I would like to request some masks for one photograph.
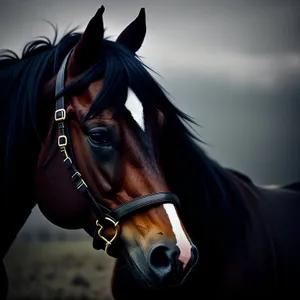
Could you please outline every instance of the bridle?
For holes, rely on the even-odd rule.
[[[96,225],[93,243],[94,248],[98,249],[103,249],[108,255],[108,249],[118,237],[120,233],[120,220],[121,220],[144,208],[165,203],[172,203],[178,208],[180,204],[178,197],[174,194],[170,192],[160,192],[142,196],[131,200],[111,210],[99,203],[92,195],[87,184],[83,179],[80,173],[76,167],[74,157],[68,154],[73,152],[70,150],[71,139],[68,140],[68,130],[67,125],[65,122],[66,118],[65,101],[62,92],[65,86],[65,73],[67,64],[71,51],[70,51],[64,60],[57,74],[55,92],[56,104],[54,116],[54,119],[57,125],[57,130],[58,136],[57,141],[62,157],[64,165],[68,169],[71,179],[75,184],[77,189],[88,202],[96,217]],[[102,234],[106,227],[115,229],[112,238],[107,238]],[[100,239],[100,247],[99,244],[99,237]]]

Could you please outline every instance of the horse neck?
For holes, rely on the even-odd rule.
[[[232,248],[232,242],[240,240],[244,237],[245,228],[248,218],[248,211],[239,192],[239,187],[232,174],[216,162],[209,158],[200,146],[190,139],[180,143],[168,140],[165,154],[163,158],[165,163],[164,168],[167,180],[172,191],[178,195],[182,204],[181,217],[185,226],[195,243],[201,247],[205,245],[211,245],[220,249],[224,249],[224,254],[226,248]],[[207,250],[211,251],[210,246]]]
[[[28,118],[26,124],[21,124],[20,120],[16,120],[16,126],[23,126],[25,129],[21,144],[17,139],[12,162],[11,162],[6,171],[6,150],[4,146],[1,151],[1,158],[2,165],[0,186],[3,193],[1,197],[1,210],[0,214],[1,224],[1,228],[5,228],[4,232],[2,235],[2,241],[0,249],[0,254],[3,259],[16,237],[30,215],[32,210],[36,203],[33,190],[35,170],[39,153],[41,148],[41,139],[43,139],[48,129],[49,120],[53,111],[49,108],[53,105],[47,99],[40,97],[37,103],[37,126],[39,133],[35,132]],[[7,116],[2,115],[1,124],[5,125],[8,120]],[[11,220],[8,224],[3,221],[6,219]],[[0,141],[5,141],[5,136],[3,136]],[[16,101],[13,97],[9,101]],[[14,172],[10,173],[11,169]]]

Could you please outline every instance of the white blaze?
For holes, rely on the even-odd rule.
[[[191,257],[191,249],[192,247],[182,227],[177,213],[175,208],[173,204],[167,203],[168,204],[163,204],[163,206],[169,218],[177,243],[176,245],[177,245],[180,250],[180,254],[179,259],[183,264],[183,268],[185,268]]]
[[[179,259],[183,264],[184,269],[191,257],[191,244],[187,238],[186,234],[184,232],[182,227],[177,213],[175,208],[173,204],[162,204],[168,216],[177,242],[176,244],[180,251]],[[144,117],[144,113],[142,104],[135,94],[131,89],[128,89],[128,94],[127,99],[125,104],[126,108],[130,111],[132,116],[137,123],[141,128],[143,130],[145,130]]]
[[[126,108],[130,111],[132,116],[137,123],[141,128],[143,130],[145,130],[144,117],[143,105],[142,104],[135,94],[131,89],[128,89],[128,94],[127,99],[125,103]]]

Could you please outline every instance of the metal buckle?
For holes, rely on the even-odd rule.
[[[105,243],[105,249],[104,249],[107,254],[108,254],[108,249],[112,244],[115,239],[116,239],[119,234],[119,222],[112,219],[108,217],[105,217],[105,219],[113,224],[115,230],[114,235],[109,241],[106,237],[105,238],[102,234],[102,232],[104,228],[99,222],[100,221],[96,220],[96,226],[99,227],[98,231],[98,235]]]
[[[67,152],[66,147],[61,147],[61,148],[60,150],[63,156],[63,161],[64,163],[68,161],[69,161],[69,164],[72,164],[72,161]]]
[[[54,114],[54,117],[55,121],[64,121],[66,117],[66,110],[64,109],[57,109]]]
[[[58,146],[61,147],[65,147],[67,144],[67,139],[66,135],[60,135],[58,138]]]
[[[75,184],[77,189],[79,190],[82,186],[85,186],[87,189],[87,184],[85,182],[82,178],[80,173],[77,170],[71,177],[71,178]]]

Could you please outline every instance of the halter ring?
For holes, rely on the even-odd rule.
[[[108,254],[108,250],[109,246],[111,246],[113,242],[118,236],[120,231],[119,222],[112,219],[108,217],[105,217],[105,221],[106,220],[112,223],[114,227],[115,232],[114,233],[113,237],[111,239],[107,239],[106,237],[102,235],[102,232],[104,228],[103,225],[100,224],[98,220],[96,220],[96,226],[99,227],[98,231],[98,235],[105,243],[105,249],[104,249],[107,254]]]

